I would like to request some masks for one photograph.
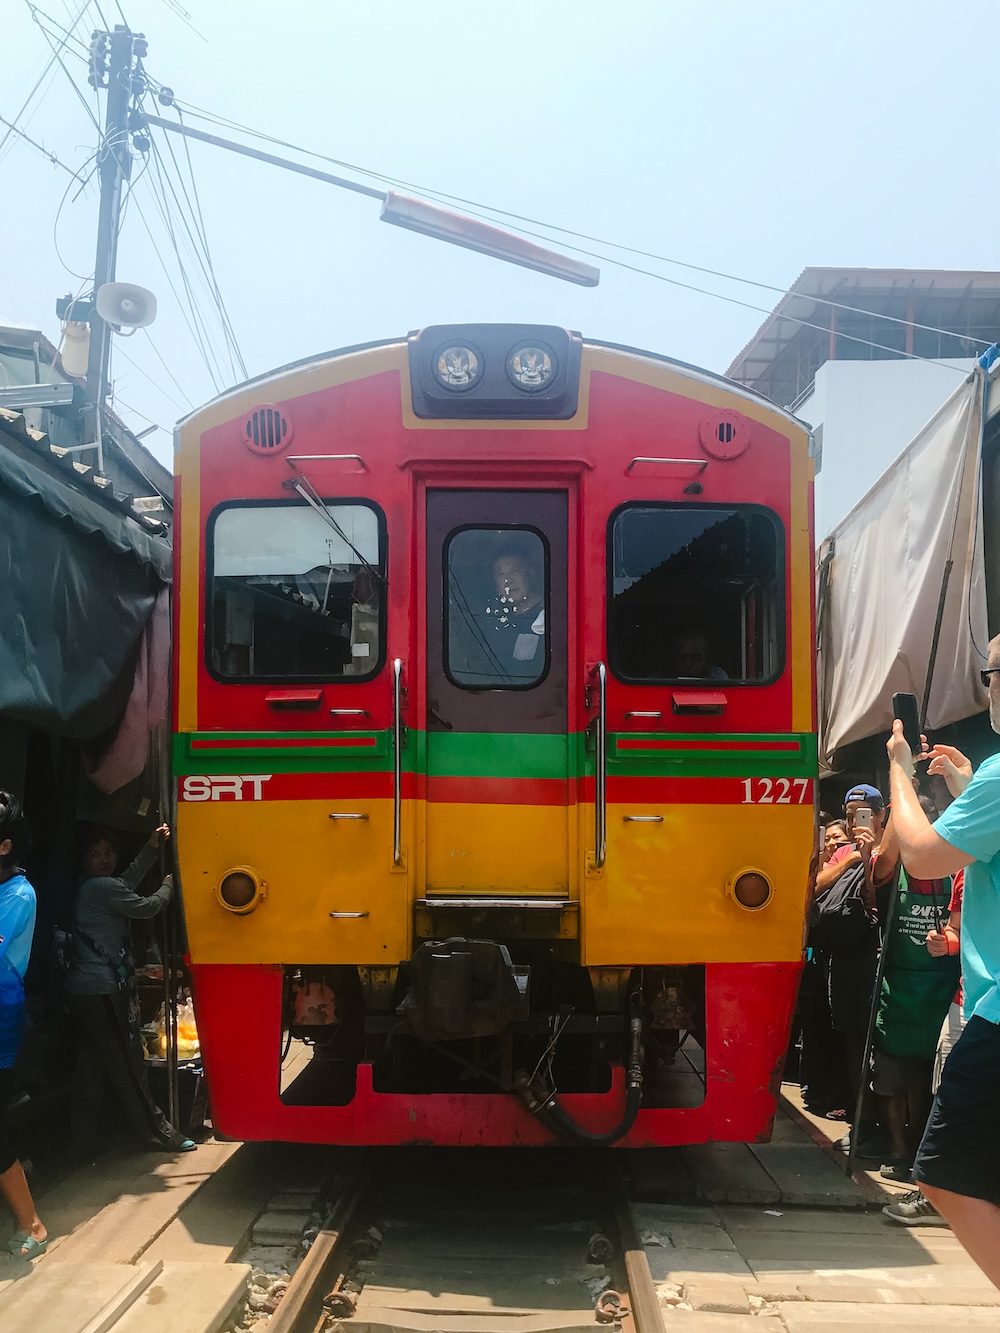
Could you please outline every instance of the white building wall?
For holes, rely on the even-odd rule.
[[[817,544],[857,503],[961,383],[961,373],[972,370],[972,360],[942,363],[914,360],[856,361],[827,361],[817,373],[809,396],[794,406],[795,414],[817,431],[822,452],[821,468],[816,479],[816,536]]]

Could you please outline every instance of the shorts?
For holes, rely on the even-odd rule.
[[[931,1086],[932,1061],[911,1057],[899,1057],[887,1054],[876,1047],[873,1054],[873,1070],[872,1089],[876,1095],[887,1097],[906,1097],[914,1086],[921,1090],[926,1098]]]
[[[7,1109],[9,1100],[14,1090],[13,1069],[9,1067],[0,1068],[0,1174],[5,1173],[18,1160],[12,1142],[7,1126]]]
[[[1000,1205],[1000,1025],[972,1016],[947,1059],[941,1081],[915,1162],[914,1175],[915,1182]]]
[[[940,1084],[945,1062],[965,1027],[965,1020],[961,1003],[953,1002],[944,1021],[939,1038],[933,1068],[931,1088],[935,1094]]]

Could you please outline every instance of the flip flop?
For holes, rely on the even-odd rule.
[[[10,1239],[7,1246],[8,1250],[13,1256],[31,1260],[44,1254],[47,1248],[48,1239],[39,1240],[27,1233],[15,1233]]]

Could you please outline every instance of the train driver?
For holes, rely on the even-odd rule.
[[[674,679],[695,679],[728,680],[728,672],[710,662],[708,636],[703,630],[690,628],[675,630],[668,639],[667,660],[667,674]]]
[[[544,654],[545,614],[543,580],[539,568],[523,550],[512,548],[500,552],[495,558],[492,566],[497,598],[487,611],[494,629],[501,636],[504,647],[505,669],[509,674],[537,677]]]

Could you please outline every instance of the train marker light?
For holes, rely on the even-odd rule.
[[[526,344],[514,349],[507,358],[507,372],[513,382],[521,389],[532,392],[544,389],[556,373],[556,364],[554,356],[548,349],[540,345]]]
[[[729,891],[734,899],[745,911],[758,911],[769,903],[773,895],[773,887],[767,876],[760,871],[748,868],[739,871],[728,884]]]
[[[245,866],[239,866],[226,871],[216,888],[216,896],[221,905],[229,911],[241,915],[247,914],[255,909],[266,895],[266,884],[255,869]]]

